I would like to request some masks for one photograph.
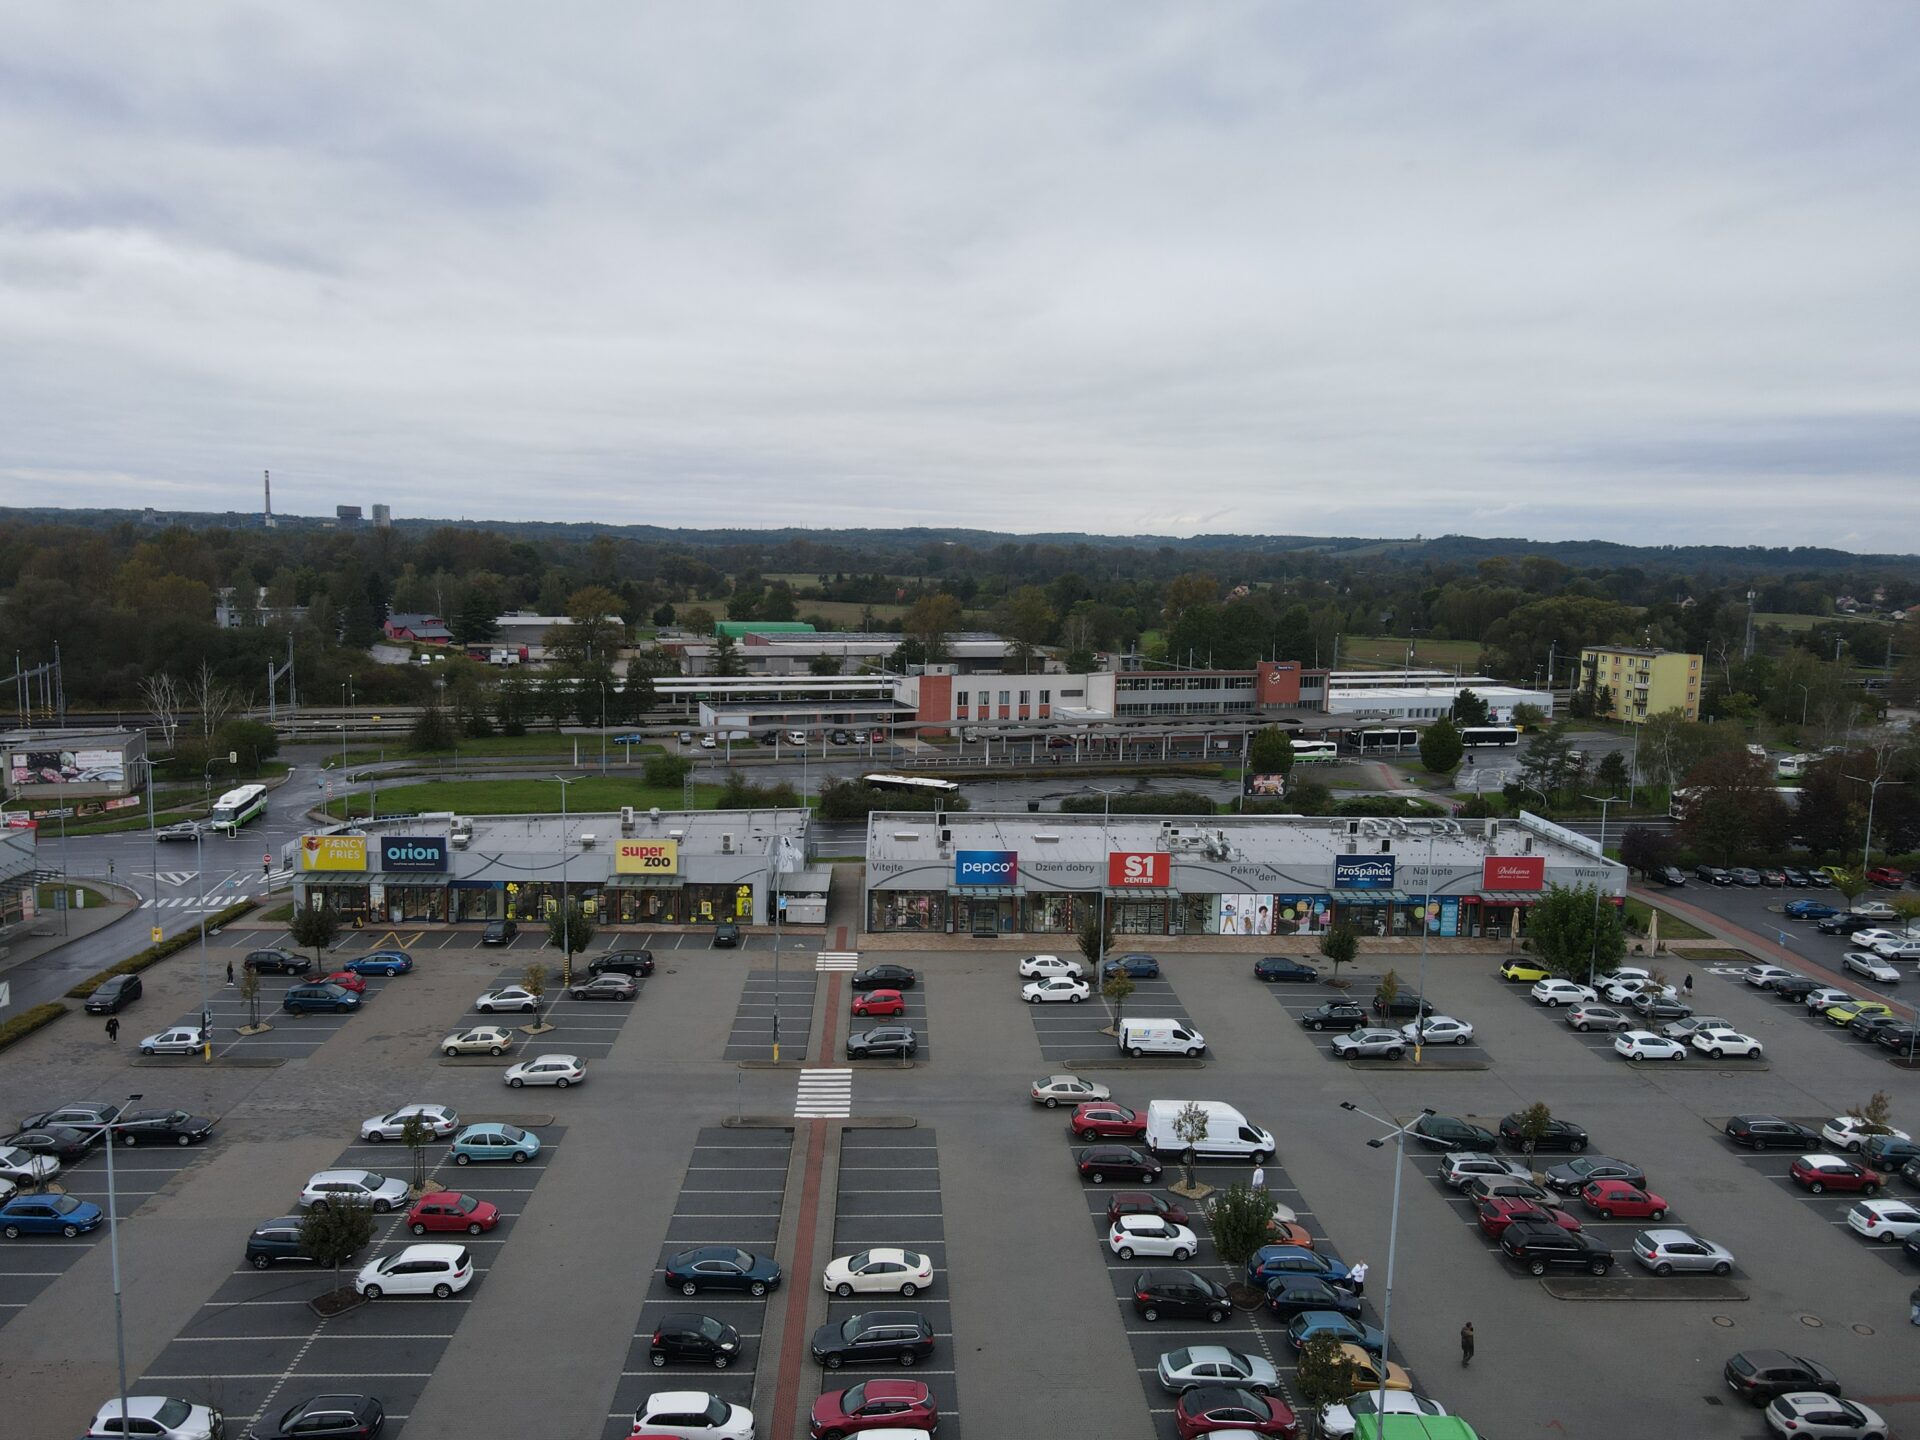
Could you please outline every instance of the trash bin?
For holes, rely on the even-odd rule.
[[[1039,800],[1029,800],[1027,803],[1027,809],[1029,813],[1039,813],[1041,806]]]

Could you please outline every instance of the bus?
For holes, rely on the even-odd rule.
[[[879,790],[942,797],[957,795],[961,787],[958,783],[940,779],[880,773],[874,773],[861,776],[861,783]]]
[[[263,786],[255,784],[239,787],[220,796],[214,805],[209,822],[209,828],[234,834],[242,825],[264,813],[267,806],[268,790]]]
[[[1295,761],[1301,763],[1332,762],[1338,760],[1338,748],[1334,741],[1326,740],[1297,740],[1292,741],[1292,754]]]
[[[1378,728],[1349,732],[1349,741],[1360,754],[1404,753],[1418,750],[1420,732],[1414,728]]]
[[[1498,747],[1509,747],[1517,744],[1520,732],[1516,726],[1463,726],[1461,733],[1463,746],[1467,748]]]

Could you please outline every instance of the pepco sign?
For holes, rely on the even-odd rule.
[[[1010,886],[1016,884],[1018,871],[1017,851],[956,851],[954,881],[957,886]]]
[[[1492,891],[1537,891],[1544,887],[1545,856],[1495,856],[1484,858],[1481,889]]]
[[[1110,888],[1142,887],[1163,889],[1170,887],[1171,855],[1165,852],[1111,852],[1108,857],[1108,884]]]

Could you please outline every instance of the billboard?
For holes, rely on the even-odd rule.
[[[1222,894],[1219,898],[1219,933],[1223,935],[1264,935],[1274,933],[1274,916],[1276,912],[1276,897],[1268,894]]]
[[[123,784],[126,776],[123,752],[119,748],[100,749],[38,750],[12,752],[9,757],[10,784],[15,787],[76,783],[87,784]]]
[[[1254,796],[1281,797],[1286,793],[1286,778],[1284,774],[1274,773],[1272,774],[1247,774],[1243,793]]]
[[[955,851],[954,883],[958,886],[1010,886],[1017,883],[1018,868],[1017,851]]]
[[[1171,856],[1164,852],[1110,852],[1108,856],[1108,887],[1117,889],[1130,887],[1171,888]]]
[[[381,836],[380,841],[380,869],[389,872],[445,872],[448,868],[449,848],[447,838],[440,836]]]
[[[1396,858],[1390,855],[1380,856],[1341,856],[1334,860],[1333,883],[1335,890],[1385,890],[1394,888],[1396,869]]]
[[[1544,888],[1545,856],[1492,856],[1484,859],[1481,886],[1484,891],[1536,891]]]
[[[367,867],[367,842],[365,836],[336,835],[332,836],[306,835],[300,841],[300,869],[304,872],[331,871],[365,871]]]
[[[621,839],[616,843],[615,860],[615,874],[629,874],[672,875],[678,872],[678,839]]]

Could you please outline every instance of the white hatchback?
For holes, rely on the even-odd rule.
[[[1762,1045],[1757,1039],[1732,1029],[1715,1027],[1695,1030],[1689,1038],[1693,1048],[1715,1059],[1731,1056],[1759,1057],[1762,1053]]]
[[[378,1215],[406,1206],[410,1193],[406,1182],[362,1170],[343,1170],[319,1171],[310,1178],[299,1199],[302,1205],[325,1210],[331,1203],[359,1202],[367,1205]]]
[[[1598,996],[1593,988],[1560,978],[1548,978],[1537,982],[1532,986],[1529,993],[1534,1000],[1551,1008],[1566,1004],[1578,1004],[1598,1001]]]
[[[1849,1227],[1862,1236],[1883,1243],[1894,1243],[1920,1232],[1920,1210],[1905,1200],[1891,1199],[1887,1200],[1862,1200],[1853,1205],[1846,1216]]]
[[[1821,1129],[1821,1138],[1836,1148],[1855,1153],[1862,1150],[1867,1139],[1876,1134],[1886,1134],[1903,1141],[1912,1139],[1906,1132],[1888,1127],[1874,1127],[1867,1121],[1853,1115],[1843,1115],[1830,1118]]]
[[[446,1105],[418,1103],[405,1106],[387,1114],[370,1117],[359,1127],[362,1141],[377,1142],[402,1139],[408,1118],[417,1116],[433,1138],[444,1138],[459,1127],[459,1117],[456,1111]]]
[[[165,1031],[145,1037],[138,1043],[141,1055],[148,1056],[164,1054],[192,1054],[200,1052],[206,1043],[206,1033],[196,1026],[177,1026]]]
[[[1169,1222],[1157,1214],[1123,1214],[1116,1219],[1110,1229],[1108,1240],[1110,1250],[1122,1260],[1129,1261],[1140,1255],[1162,1256],[1184,1261],[1197,1250],[1197,1239],[1194,1232],[1186,1226]]]
[[[521,985],[512,985],[483,993],[476,999],[474,1008],[481,1013],[493,1013],[501,1011],[515,1011],[532,1014],[538,1007],[539,999]]]
[[[1019,975],[1024,978],[1065,976],[1078,978],[1084,971],[1079,961],[1048,954],[1040,954],[1023,958],[1019,964]]]
[[[465,1246],[442,1244],[416,1244],[371,1262],[362,1268],[355,1277],[354,1288],[369,1301],[387,1294],[423,1294],[444,1300],[471,1284],[474,1272],[469,1252]]]
[[[1091,995],[1091,987],[1085,980],[1067,976],[1054,976],[1030,982],[1022,988],[1022,997],[1028,1004],[1053,1003],[1080,1003]]]
[[[174,1397],[130,1395],[124,1399],[125,1429],[122,1428],[123,1401],[117,1397],[100,1406],[87,1437],[150,1437],[154,1440],[217,1440],[224,1432],[224,1415],[212,1408]]]
[[[1613,1045],[1616,1051],[1631,1062],[1647,1060],[1684,1060],[1688,1051],[1684,1046],[1668,1038],[1643,1030],[1629,1030],[1618,1035]]]
[[[511,1088],[520,1088],[526,1085],[549,1085],[562,1089],[584,1081],[585,1075],[584,1063],[578,1057],[564,1054],[544,1054],[508,1067],[502,1076]]]
[[[635,1412],[633,1430],[636,1435],[672,1436],[679,1440],[755,1440],[754,1419],[750,1410],[706,1392],[659,1392],[648,1397]]]
[[[931,1258],[922,1253],[898,1248],[876,1247],[849,1256],[837,1258],[830,1262],[823,1273],[823,1289],[842,1298],[858,1293],[893,1293],[909,1299],[932,1284],[933,1268]]]

